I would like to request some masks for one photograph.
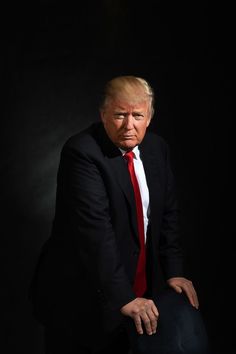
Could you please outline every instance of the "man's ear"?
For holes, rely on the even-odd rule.
[[[104,110],[100,110],[100,117],[103,123],[105,123],[105,114]]]
[[[147,121],[146,127],[148,127],[150,124],[152,117],[151,119],[151,115],[150,117]]]

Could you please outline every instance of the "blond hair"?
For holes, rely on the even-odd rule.
[[[102,110],[104,110],[111,100],[117,99],[121,98],[134,101],[134,102],[147,101],[147,99],[150,103],[150,115],[152,119],[154,112],[154,92],[152,88],[148,82],[144,79],[140,77],[132,76],[119,76],[111,80],[106,84],[102,101],[100,108]]]

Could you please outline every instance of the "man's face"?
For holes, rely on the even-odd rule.
[[[103,122],[106,131],[108,135],[111,140],[116,146],[125,150],[133,149],[136,145],[140,144],[143,139],[145,135],[146,131],[151,119],[150,112],[150,103],[145,100],[138,102],[133,103],[123,99],[114,99],[109,102],[101,113],[101,118]]]

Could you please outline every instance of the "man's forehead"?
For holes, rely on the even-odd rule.
[[[111,103],[112,108],[115,110],[120,110],[124,111],[128,109],[128,110],[132,110],[141,111],[147,108],[147,101],[144,100],[128,101],[113,100]]]

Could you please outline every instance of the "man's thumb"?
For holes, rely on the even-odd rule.
[[[178,286],[174,286],[174,289],[177,291],[175,292],[182,293],[182,288]]]

